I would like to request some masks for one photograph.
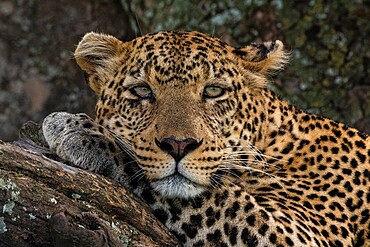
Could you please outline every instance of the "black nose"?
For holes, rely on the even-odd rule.
[[[175,160],[177,162],[179,162],[185,155],[199,147],[202,143],[202,140],[198,142],[198,141],[192,138],[187,138],[183,140],[178,140],[174,137],[169,137],[163,138],[160,142],[158,139],[154,139],[159,148],[171,155]]]

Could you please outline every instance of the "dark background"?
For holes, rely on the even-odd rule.
[[[78,42],[86,32],[95,31],[111,34],[123,40],[128,40],[149,32],[178,29],[197,30],[216,36],[233,45],[239,46],[254,42],[280,39],[292,53],[290,65],[272,80],[270,87],[276,92],[292,103],[311,112],[320,114],[348,124],[370,133],[370,48],[370,5],[368,1],[311,1],[245,0],[199,1],[167,0],[163,1],[147,0],[56,0],[52,1],[36,0],[0,0],[0,140],[16,140],[21,124],[28,120],[39,122],[49,113],[54,111],[85,112],[93,116],[95,99],[93,92],[85,85],[82,73],[73,59],[73,52]]]

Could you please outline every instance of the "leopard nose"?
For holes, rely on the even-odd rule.
[[[202,144],[203,140],[199,141],[199,142],[196,140],[192,138],[188,138],[181,140],[176,139],[176,138],[172,136],[170,137],[166,137],[159,141],[156,137],[155,142],[159,148],[171,155],[175,160],[177,162],[178,162],[186,155],[197,148]]]

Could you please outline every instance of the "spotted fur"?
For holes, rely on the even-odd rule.
[[[49,144],[58,154],[80,167],[118,179],[148,203],[158,219],[166,225],[185,246],[370,246],[370,143],[367,135],[345,125],[320,116],[309,114],[287,103],[266,88],[268,72],[283,68],[288,58],[281,41],[235,48],[216,38],[196,32],[173,32],[149,34],[125,43],[109,35],[89,33],[82,39],[75,52],[76,61],[86,73],[88,83],[98,97],[95,122],[85,115],[54,113],[46,118],[43,125],[44,135]]]

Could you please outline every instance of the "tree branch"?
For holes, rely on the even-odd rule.
[[[176,238],[152,215],[147,205],[138,199],[122,186],[99,175],[66,165],[48,158],[36,151],[38,147],[25,149],[13,144],[0,142],[0,246],[138,246],[174,246],[178,245]],[[33,142],[25,141],[21,146],[33,146]]]

